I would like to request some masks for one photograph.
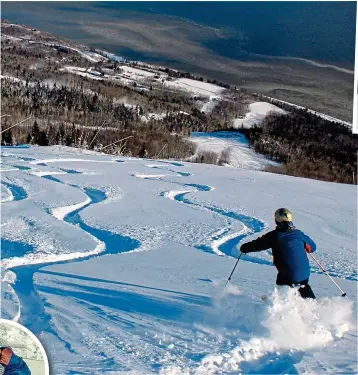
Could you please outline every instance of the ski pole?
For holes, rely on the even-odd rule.
[[[342,293],[342,297],[345,297],[346,295],[346,294],[338,285],[334,280],[328,273],[324,268],[318,261],[314,256],[313,254],[309,253],[310,255],[315,261],[322,270],[331,280]]]
[[[240,259],[243,253],[241,252],[239,257],[238,258],[232,271],[225,285],[224,291],[226,287],[229,281],[230,281],[233,274]]]

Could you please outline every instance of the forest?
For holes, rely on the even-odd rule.
[[[289,114],[282,116],[272,114],[267,117],[262,125],[244,130],[245,135],[249,138],[251,146],[258,152],[272,159],[283,163],[282,167],[268,167],[268,171],[296,176],[343,183],[357,183],[356,177],[357,165],[358,135],[352,134],[352,130],[339,123],[322,118],[305,110],[291,107]]]

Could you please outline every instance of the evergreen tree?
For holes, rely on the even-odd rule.
[[[9,130],[5,131],[1,141],[2,146],[3,145],[13,145],[13,141],[12,132],[10,128]]]
[[[40,136],[40,129],[36,120],[35,119],[33,126],[31,130],[31,138],[32,142],[31,143],[35,144],[39,144]]]
[[[58,131],[57,132],[55,139],[55,144],[58,145],[63,145],[65,142],[65,128],[63,124],[61,124]]]
[[[31,133],[29,133],[26,139],[26,143],[28,144],[32,144],[32,138]]]
[[[143,143],[142,147],[139,153],[138,152],[138,157],[142,158],[146,157],[147,154],[146,149],[146,145],[147,144]]]
[[[38,138],[38,142],[37,144],[41,146],[48,146],[49,144],[49,143],[46,132],[44,131],[40,131]]]

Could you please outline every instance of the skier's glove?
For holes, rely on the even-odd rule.
[[[247,246],[244,246],[247,244],[243,244],[242,246],[241,244],[240,251],[245,254],[249,252],[247,248]]]
[[[310,245],[309,244],[305,244],[305,249],[307,253],[311,253],[312,249]]]
[[[0,360],[0,364],[5,365],[3,366],[8,366],[10,362],[12,355],[13,352],[12,351],[9,347],[5,347],[1,348]]]

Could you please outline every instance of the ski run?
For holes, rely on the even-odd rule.
[[[356,186],[330,183],[267,173],[262,171],[164,160],[137,159],[111,156],[59,146],[25,148],[1,147],[1,202],[2,292],[1,317],[18,321],[37,335],[47,351],[52,374],[121,374],[200,375],[223,374],[357,374],[357,233]],[[293,288],[275,288],[276,271],[269,251],[243,255],[225,291],[224,286],[239,254],[239,245],[274,228],[273,213],[279,207],[288,207],[294,214],[294,224],[314,239],[318,247],[316,254],[329,273],[348,295],[343,299],[335,286],[315,263],[311,262],[311,285],[318,300],[302,300]]]

